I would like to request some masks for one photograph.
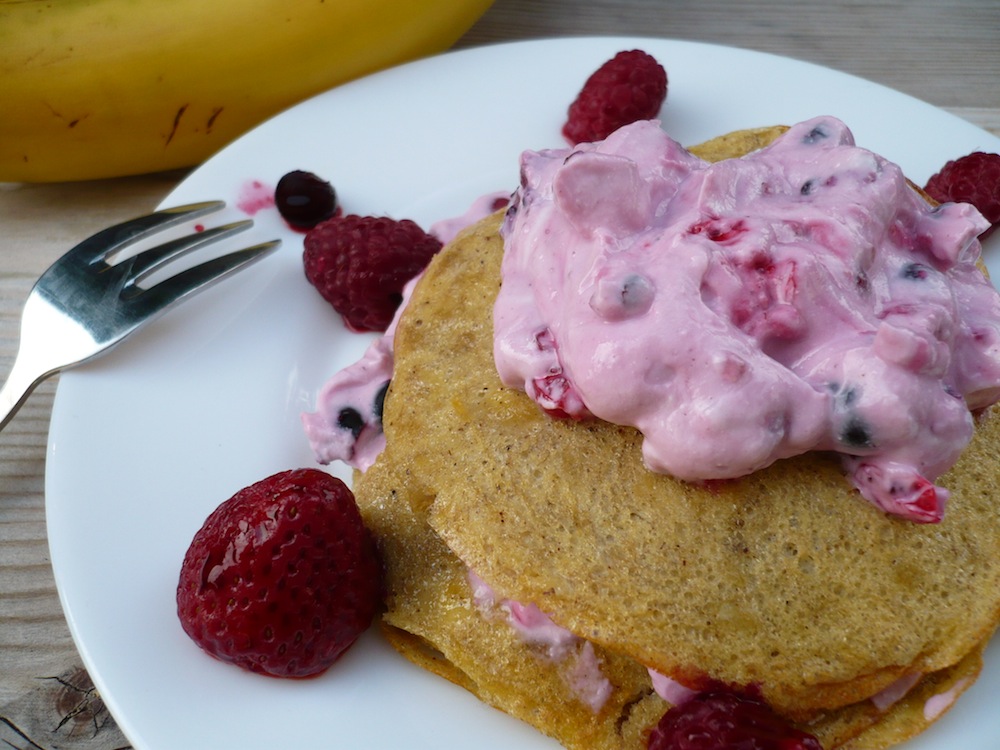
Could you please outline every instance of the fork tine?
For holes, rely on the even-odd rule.
[[[203,202],[168,208],[109,227],[84,240],[67,252],[64,258],[82,264],[88,264],[102,261],[115,252],[149,235],[220,210],[225,207],[225,201],[207,201]]]
[[[139,283],[169,261],[213,242],[239,233],[253,226],[253,221],[243,220],[233,223],[208,229],[176,239],[142,252],[115,265],[124,268],[127,272],[126,288]]]
[[[273,240],[247,248],[229,253],[204,262],[180,272],[135,295],[127,303],[132,306],[137,317],[149,318],[159,314],[174,304],[210,286],[268,255],[280,246],[281,240]]]

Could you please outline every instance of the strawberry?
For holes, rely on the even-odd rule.
[[[340,480],[315,468],[280,472],[242,489],[211,513],[193,540],[183,560],[177,591],[178,616],[185,631],[206,653],[254,672],[277,677],[301,678],[317,675],[334,663],[369,626],[381,602],[381,569],[372,537],[364,525],[350,489]]]
[[[431,258],[442,246],[440,240],[426,233],[412,221],[379,217],[349,215],[333,218],[319,224],[305,235],[303,260],[306,277],[343,318],[349,328],[356,331],[385,331],[402,300],[402,290],[407,282],[425,268]]]
[[[939,202],[968,202],[977,208],[991,225],[982,235],[984,237],[990,234],[1000,222],[1000,154],[980,152],[974,152],[957,159],[947,162],[941,170],[930,178],[925,187],[926,193]]]
[[[563,135],[570,144],[602,140],[619,128],[636,121],[656,117],[666,98],[667,90],[667,76],[665,70],[652,56],[641,50],[621,51],[597,69],[587,80],[569,109],[567,120],[562,129]]]

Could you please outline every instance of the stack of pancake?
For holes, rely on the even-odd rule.
[[[493,361],[492,306],[500,284],[500,214],[472,226],[438,254],[417,286],[395,333],[395,370],[383,417],[388,447],[372,467],[355,479],[355,494],[386,561],[387,602],[382,629],[400,653],[572,748],[645,748],[645,735],[671,705],[653,689],[654,676],[690,690],[729,688],[757,694],[789,722],[818,736],[824,748],[886,748],[922,731],[976,678],[984,649],[1000,618],[1000,477],[1000,422],[991,409],[976,416],[976,434],[958,464],[938,482],[952,492],[945,519],[927,526],[889,516],[861,499],[843,475],[839,458],[817,453],[784,460],[743,479],[696,486],[643,467],[639,432],[597,420],[557,420],[546,415],[523,393],[500,384]],[[782,130],[778,128],[735,133],[691,150],[709,160],[736,156],[763,145]],[[532,637],[513,622],[527,606],[563,637],[558,644]]]

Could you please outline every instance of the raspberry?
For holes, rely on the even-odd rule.
[[[183,561],[177,591],[178,616],[185,631],[206,653],[254,672],[277,677],[303,678],[323,673],[370,625],[381,599],[381,570],[374,543],[363,522],[350,490],[342,481],[314,468],[280,472],[241,490],[211,513],[192,541]]]
[[[442,244],[438,239],[426,233],[412,221],[386,218],[349,215],[330,219],[318,225],[305,235],[304,264],[306,277],[343,318],[348,327],[356,331],[385,331],[402,299],[402,289],[408,281],[423,270]]]
[[[992,225],[981,236],[988,236],[1000,222],[1000,154],[979,152],[975,152],[948,162],[941,170],[930,178],[925,187],[925,191],[938,202],[966,202],[975,206]]]
[[[663,67],[650,55],[640,50],[621,51],[604,64],[588,78],[576,99],[569,107],[567,120],[562,129],[563,136],[572,144],[601,140],[619,128],[636,121],[656,117],[667,95],[667,76]]]
[[[292,228],[308,230],[322,221],[332,217],[340,211],[337,201],[336,192],[330,183],[310,172],[296,170],[287,173],[281,177],[275,189],[275,204],[280,214]]]
[[[684,704],[668,710],[648,738],[647,750],[789,750],[823,750],[815,737],[793,728],[776,715],[766,704],[756,699],[727,692],[709,692],[699,694]]]

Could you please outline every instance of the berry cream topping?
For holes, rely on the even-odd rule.
[[[813,450],[838,451],[860,493],[877,507],[922,523],[941,520],[948,492],[932,483],[955,462],[973,433],[972,410],[1000,399],[1000,297],[975,264],[982,249],[976,237],[988,225],[972,205],[949,203],[933,208],[908,185],[899,166],[855,145],[850,130],[835,118],[823,117],[797,124],[773,144],[745,157],[709,164],[692,155],[649,120],[623,127],[602,142],[522,155],[522,181],[504,221],[503,283],[494,311],[496,365],[504,384],[524,389],[542,408],[557,416],[598,418],[639,429],[644,435],[643,454],[648,468],[690,481],[741,477],[781,459]]]

